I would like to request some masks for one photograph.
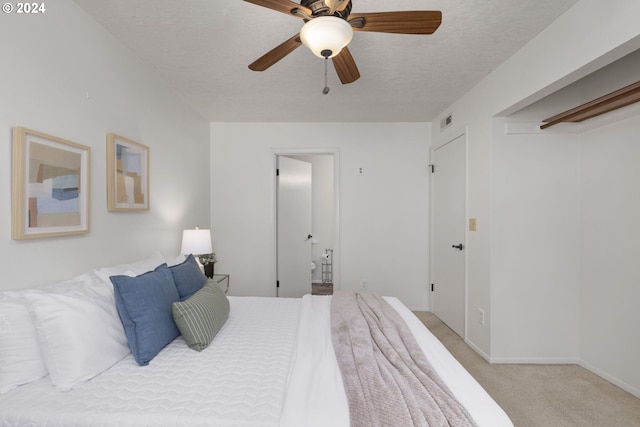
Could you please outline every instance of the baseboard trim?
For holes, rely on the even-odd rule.
[[[640,399],[640,389],[631,385],[601,369],[596,367],[585,361],[579,358],[569,357],[491,357],[486,353],[471,340],[465,338],[464,342],[487,362],[493,364],[545,364],[549,365],[556,364],[568,364],[577,365],[589,371],[634,396]],[[412,308],[411,311],[431,311],[431,309],[419,308]]]
[[[507,357],[490,357],[473,343],[471,340],[465,340],[465,343],[469,346],[484,359],[491,364],[545,364],[549,365],[556,364],[570,364],[577,365],[591,372],[636,397],[640,399],[640,389],[633,386],[601,369],[594,366],[583,360],[575,358],[537,358],[523,357],[519,358]]]
[[[504,358],[497,357],[493,357],[490,359],[490,363],[503,364],[569,364],[580,365],[580,360],[575,358],[540,358],[530,357],[512,358],[508,357]]]
[[[581,360],[574,358],[517,358],[507,357],[503,358],[497,357],[492,357],[485,352],[472,341],[468,339],[464,339],[465,343],[483,358],[486,362],[493,364],[571,364],[580,365]]]
[[[578,364],[582,367],[601,377],[620,388],[640,399],[640,389],[634,387],[598,368],[592,365],[585,361],[580,361]]]
[[[472,341],[468,339],[464,339],[464,342],[483,358],[483,359],[489,363],[492,363],[491,360],[490,356],[487,354],[479,347]]]
[[[410,311],[414,311],[431,312],[430,307],[408,307]]]

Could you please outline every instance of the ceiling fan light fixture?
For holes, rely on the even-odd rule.
[[[305,23],[300,32],[300,39],[304,45],[312,51],[317,56],[321,58],[331,58],[339,54],[342,49],[349,44],[353,36],[353,31],[350,24],[345,20],[341,18],[333,16],[320,16]]]

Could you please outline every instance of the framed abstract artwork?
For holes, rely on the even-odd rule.
[[[109,133],[107,137],[107,203],[109,211],[140,211],[149,210],[149,147],[115,134]]]
[[[13,132],[12,223],[12,239],[21,239],[89,233],[89,167],[90,147],[85,146],[46,134],[21,127],[14,127]]]

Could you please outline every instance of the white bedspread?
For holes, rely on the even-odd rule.
[[[57,392],[47,377],[0,395],[0,426],[85,427],[201,426],[348,427],[349,415],[341,377],[331,342],[329,315],[331,297],[307,295],[303,299],[230,297],[231,309],[229,318],[210,346],[200,353],[189,349],[181,338],[176,339],[145,367],[136,365],[131,355],[100,375],[68,392]],[[508,417],[442,345],[400,301],[394,298],[386,299],[400,313],[416,336],[419,344],[444,381],[481,427],[512,427]]]
[[[300,325],[298,333],[297,351],[294,357],[281,423],[281,427],[297,427],[301,426],[316,427],[349,427],[349,413],[341,376],[332,345],[329,317],[330,313],[330,297],[314,297],[307,295],[302,300]],[[398,311],[416,337],[419,344],[436,371],[449,387],[460,403],[464,406],[480,427],[513,427],[512,423],[506,414],[436,338],[397,298],[384,297],[387,302]]]
[[[0,426],[58,426],[62,427],[119,426],[278,426],[298,323],[300,299],[229,297],[231,304],[230,316],[210,347],[201,352],[190,350],[181,338],[174,340],[146,367],[138,367],[130,355],[104,373],[68,392],[56,392],[47,377],[0,396]]]

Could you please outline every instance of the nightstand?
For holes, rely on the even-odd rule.
[[[212,281],[217,284],[224,290],[225,294],[227,293],[229,289],[230,279],[230,275],[228,274],[214,274],[212,278],[211,278],[207,280]],[[226,285],[225,287],[225,283],[226,281]]]

